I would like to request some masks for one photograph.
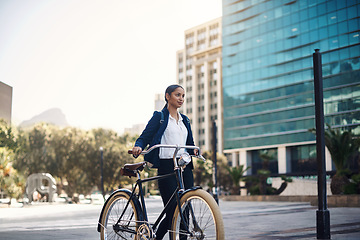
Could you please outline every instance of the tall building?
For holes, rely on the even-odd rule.
[[[228,154],[234,165],[242,164],[251,167],[248,174],[255,174],[262,164],[260,154],[264,149],[276,156],[270,163],[271,173],[290,173],[299,174],[312,172],[316,174],[316,159],[315,136],[307,130],[315,127],[313,71],[313,62],[312,55],[315,49],[319,49],[322,54],[325,122],[334,128],[353,129],[353,133],[360,134],[360,43],[359,39],[360,27],[360,1],[326,0],[223,0],[223,90],[224,122],[224,152]],[[329,153],[327,152],[327,170],[334,170]]]
[[[13,88],[10,86],[0,81],[0,119],[4,119],[8,124],[11,124],[12,104],[12,94]]]
[[[132,127],[124,129],[124,132],[129,134],[132,135],[141,135],[142,131],[145,129],[146,125],[147,124],[141,123],[139,124],[134,124]],[[161,111],[165,105],[164,94],[155,94],[154,103],[154,110],[157,111]]]
[[[163,108],[166,102],[165,101],[164,94],[156,94],[155,97],[155,103],[154,101],[155,107],[155,111],[161,111]]]
[[[124,129],[124,133],[128,133],[130,135],[137,136],[141,135],[142,131],[144,130],[146,125],[144,124],[136,124],[132,125],[132,127],[128,128],[126,128]]]
[[[212,150],[212,138],[213,120],[217,125],[217,150],[222,151],[223,136],[222,129],[222,84],[221,37],[221,17],[213,20],[192,28],[185,31],[185,45],[183,50],[177,51],[177,82],[185,88],[185,93],[186,97],[184,105],[181,111],[189,117],[192,123],[192,127],[195,143],[204,150]]]

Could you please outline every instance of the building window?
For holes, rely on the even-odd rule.
[[[252,163],[251,168],[253,176],[254,175],[256,175],[258,170],[262,169],[266,169],[273,173],[277,174],[278,172],[278,164],[277,153],[277,149],[273,148],[275,149],[269,149],[257,150],[251,151],[251,155]]]
[[[316,145],[305,145],[303,146],[298,146],[290,147],[291,167],[291,172],[294,173],[308,173],[317,174],[317,170],[316,149]]]

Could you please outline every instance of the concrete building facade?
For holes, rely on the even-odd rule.
[[[177,82],[185,88],[186,99],[181,111],[189,117],[191,121],[195,144],[205,150],[212,150],[212,131],[213,121],[215,121],[217,126],[217,151],[222,153],[223,145],[223,134],[222,127],[223,123],[222,116],[222,51],[222,19],[218,18],[213,20],[186,30],[184,35],[185,41],[184,49],[177,51],[176,57],[177,77]]]
[[[155,111],[161,111],[163,108],[166,102],[165,101],[164,94],[156,94],[155,97],[154,105],[155,107],[154,106]]]
[[[8,124],[11,124],[12,106],[12,98],[13,88],[10,86],[0,81],[0,119],[4,119]]]

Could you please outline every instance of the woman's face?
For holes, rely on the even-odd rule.
[[[167,101],[168,99],[168,105],[171,106],[175,108],[180,108],[184,102],[185,92],[183,88],[179,87],[178,86],[170,95],[167,92],[166,96]]]

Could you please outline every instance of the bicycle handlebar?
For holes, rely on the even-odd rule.
[[[200,147],[194,146],[185,146],[173,145],[157,144],[148,149],[141,152],[141,155],[145,155],[149,153],[155,149],[158,148],[173,148],[175,149],[174,156],[175,157],[177,152],[181,149],[183,148],[190,149],[198,149],[198,155],[195,155],[193,156],[202,159],[203,161],[207,161],[206,160],[201,154],[201,150]],[[132,154],[132,150],[128,150],[128,154]]]

